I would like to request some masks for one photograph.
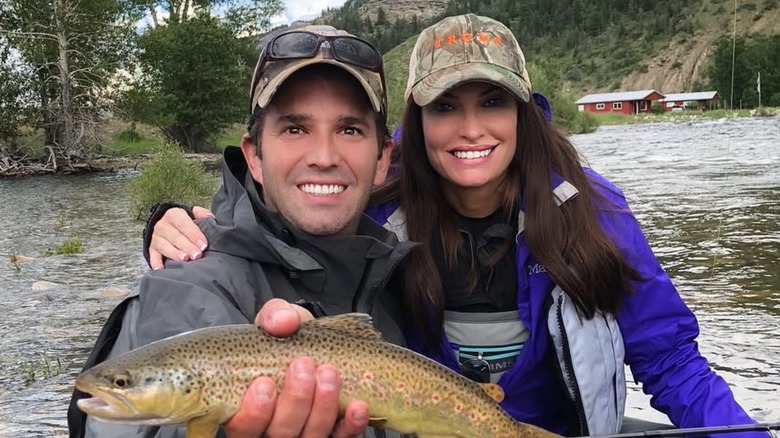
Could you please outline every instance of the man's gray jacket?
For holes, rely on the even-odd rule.
[[[312,236],[290,226],[276,213],[268,211],[261,200],[261,187],[252,180],[240,148],[230,147],[225,149],[222,166],[223,183],[211,206],[215,217],[198,223],[211,244],[202,259],[185,263],[168,260],[164,270],[147,272],[136,292],[119,304],[109,317],[86,364],[85,369],[105,360],[156,340],[194,329],[210,326],[253,322],[256,314],[264,303],[275,296],[301,303],[320,314],[338,314],[356,311],[372,315],[374,323],[388,341],[403,345],[400,295],[394,289],[397,267],[414,244],[399,242],[395,235],[365,216],[361,220],[357,235],[332,237]],[[88,395],[75,391],[68,412],[70,437],[140,437],[173,438],[184,437],[184,427],[121,426],[111,425],[86,417],[76,406],[76,401]],[[389,432],[369,430],[367,436],[394,436]]]

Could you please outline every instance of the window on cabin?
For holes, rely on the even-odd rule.
[[[598,110],[602,110],[605,109],[605,104],[603,103],[597,103],[596,105],[596,109]]]
[[[618,110],[622,109],[622,102],[614,102],[613,105],[613,110]]]

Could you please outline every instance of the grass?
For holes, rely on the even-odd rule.
[[[215,143],[218,150],[221,150],[228,146],[240,146],[242,137],[246,132],[247,127],[243,124],[237,124],[232,126],[229,130],[216,139]]]
[[[79,237],[68,239],[53,249],[46,250],[43,255],[45,256],[60,255],[69,255],[81,253],[83,251],[84,247],[83,243]]]
[[[606,125],[658,122],[669,121],[694,120],[707,120],[740,117],[762,116],[780,114],[780,109],[764,109],[760,110],[752,109],[740,109],[736,110],[720,109],[715,109],[704,112],[694,111],[672,112],[666,112],[662,114],[634,115],[628,115],[617,113],[601,113],[593,114],[600,123]]]
[[[107,120],[105,142],[101,144],[98,153],[113,157],[153,154],[154,150],[162,145],[165,140],[158,129],[148,125],[131,123],[116,119]],[[43,131],[26,128],[18,142],[20,151],[31,158],[45,156],[44,139]],[[230,145],[240,145],[241,139],[246,130],[245,124],[236,124],[214,140],[215,149],[221,150]]]
[[[413,36],[386,53],[383,57],[385,72],[386,85],[388,92],[388,124],[392,131],[401,120],[405,107],[404,94],[408,77],[408,68],[410,56],[418,36]]]
[[[9,257],[9,260],[16,272],[20,272],[21,270],[21,265],[17,255],[13,254]]]
[[[128,132],[130,128],[116,132],[112,136],[112,142],[104,148],[110,152],[109,155],[130,155],[151,154],[164,143],[164,139],[157,129],[144,125],[137,125],[137,131],[138,137],[123,135],[122,134]],[[214,140],[214,143],[217,150],[221,150],[228,146],[239,146],[242,138],[246,130],[245,124],[236,124]]]
[[[36,381],[54,377],[60,375],[62,371],[62,365],[60,359],[56,356],[53,360],[46,355],[43,355],[41,360],[37,363],[30,361],[23,362],[21,365],[25,385],[29,386]]]
[[[604,125],[611,124],[620,124],[637,123],[637,117],[620,113],[604,112],[606,113],[593,113],[593,115],[599,123]]]

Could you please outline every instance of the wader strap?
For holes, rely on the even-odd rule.
[[[123,318],[128,306],[137,296],[131,296],[122,301],[111,313],[103,327],[99,336],[82,370],[82,372],[104,361],[111,351],[121,330]],[[69,433],[69,438],[83,438],[86,430],[86,423],[87,415],[77,407],[77,401],[84,398],[88,398],[90,394],[74,389],[68,409],[67,414]]]

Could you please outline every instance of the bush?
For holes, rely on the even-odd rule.
[[[216,190],[216,179],[206,172],[202,164],[187,159],[181,149],[176,145],[169,143],[165,143],[156,147],[150,159],[139,176],[130,181],[128,188],[131,200],[131,212],[137,220],[145,219],[150,209],[154,204],[168,200],[174,200],[185,203],[203,205],[208,205]]]
[[[76,237],[65,241],[54,249],[50,249],[44,252],[44,256],[61,255],[68,255],[81,253],[83,251],[84,247],[83,243],[80,238]]]
[[[653,100],[651,106],[651,113],[654,114],[659,115],[664,114],[665,111],[662,103],[656,100]]]
[[[124,130],[117,134],[117,140],[125,142],[135,143],[140,141],[144,138],[137,130],[135,122],[132,122],[129,128]]]
[[[585,111],[581,111],[575,116],[571,123],[570,129],[570,133],[575,134],[582,134],[594,132],[597,130],[600,124],[594,115],[589,112]]]
[[[700,109],[700,105],[698,101],[689,101],[685,103],[685,110],[690,111],[699,111]]]

